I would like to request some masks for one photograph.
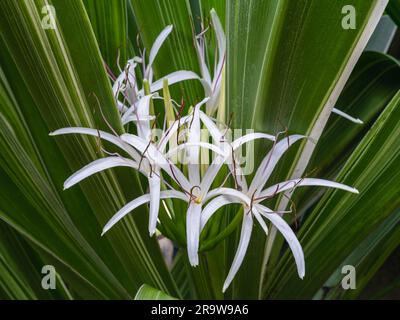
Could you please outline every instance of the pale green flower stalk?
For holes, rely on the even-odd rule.
[[[130,201],[111,217],[103,229],[102,236],[128,214],[141,205],[149,204],[149,221],[148,228],[150,236],[154,235],[158,223],[162,223],[158,216],[161,200],[168,199],[184,201],[187,205],[186,218],[186,245],[188,258],[191,265],[196,267],[199,263],[198,253],[200,245],[200,234],[212,217],[221,207],[232,204],[241,204],[243,208],[240,240],[233,262],[222,289],[224,291],[229,287],[244,259],[252,233],[254,218],[267,234],[268,228],[265,219],[274,225],[282,234],[292,251],[300,279],[305,276],[305,263],[302,248],[294,232],[281,216],[284,212],[277,212],[265,206],[264,201],[280,193],[302,186],[320,186],[340,189],[354,193],[359,193],[356,189],[336,182],[314,178],[294,179],[265,187],[274,169],[281,158],[294,143],[307,137],[299,135],[292,135],[279,141],[275,136],[264,133],[250,133],[230,142],[226,136],[227,131],[210,116],[215,113],[222,114],[218,107],[223,85],[222,77],[225,61],[225,35],[216,13],[212,9],[211,14],[214,30],[217,38],[218,56],[213,75],[209,72],[205,58],[205,42],[202,34],[196,38],[197,49],[202,77],[190,71],[177,71],[153,82],[152,65],[161,46],[172,30],[172,26],[168,26],[160,34],[151,48],[147,65],[145,56],[132,58],[115,81],[113,89],[123,125],[133,122],[136,133],[125,133],[119,136],[92,128],[65,128],[57,130],[49,135],[79,134],[93,136],[112,143],[128,156],[113,154],[92,162],[76,172],[64,182],[64,188],[67,189],[96,173],[115,167],[129,167],[139,172],[147,177],[149,192]],[[199,79],[205,88],[206,97],[192,108],[186,115],[174,113],[168,85],[190,79]],[[236,152],[244,145],[257,139],[266,139],[274,143],[257,169],[249,185],[236,158]],[[152,129],[157,120],[151,113],[151,100],[158,97],[162,89],[166,112],[162,132],[158,140],[153,139]],[[220,187],[215,187],[214,182],[223,166],[227,167],[234,184],[227,178]],[[211,152],[214,156],[211,164],[203,168],[201,154],[204,150]],[[138,83],[135,71],[141,65],[144,77],[144,83],[148,83],[148,89],[144,90],[144,85]],[[182,152],[186,153],[188,162],[179,166],[175,164],[176,155]],[[188,129],[182,144],[177,143],[178,134],[184,128]],[[210,136],[212,142],[201,140],[206,136]],[[202,135],[202,128],[206,131],[207,135]],[[166,190],[161,190],[161,185],[165,186]]]

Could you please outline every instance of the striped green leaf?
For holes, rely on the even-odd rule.
[[[135,300],[176,300],[176,298],[174,298],[168,295],[163,292],[145,284],[140,287],[135,296]]]
[[[72,137],[56,139],[48,136],[48,132],[64,126],[85,126],[110,130],[109,125],[117,132],[122,132],[109,82],[107,78],[96,40],[83,4],[79,1],[52,1],[56,14],[56,29],[42,29],[42,8],[49,1],[2,1],[0,7],[2,38],[4,42],[1,59],[4,70],[2,99],[7,103],[2,104],[1,131],[2,156],[1,171],[3,177],[1,181],[3,219],[88,283],[104,298],[131,298],[142,283],[146,282],[169,293],[176,294],[175,286],[166,268],[156,241],[148,238],[146,212],[142,209],[137,215],[135,223],[130,217],[106,237],[100,238],[101,229],[105,222],[125,203],[126,199],[142,192],[135,175],[130,172],[109,172],[90,179],[74,190],[62,192],[62,183],[72,172],[100,156],[96,139]]]
[[[303,175],[315,146],[342,89],[380,18],[387,1],[365,1],[355,0],[345,4],[353,6],[357,13],[357,29],[346,29],[342,27],[342,19],[346,16],[342,12],[344,3],[340,1],[233,1],[228,3],[227,22],[228,45],[227,68],[227,104],[230,112],[234,113],[234,127],[251,128],[275,134],[288,128],[290,133],[306,134],[310,138],[302,144],[296,155],[291,155],[276,174],[281,182],[287,177],[298,177]],[[236,280],[233,297],[250,297],[257,298],[263,294],[259,284],[263,282],[265,270],[277,230],[272,228],[267,245],[264,250],[265,237],[261,230],[253,236],[246,262]],[[288,202],[286,197],[278,205],[278,210],[284,210]],[[256,275],[249,281],[247,276],[249,272]]]
[[[344,183],[356,186],[361,193],[356,196],[337,191],[328,191],[307,219],[299,234],[304,249],[307,268],[307,275],[303,281],[298,279],[290,257],[286,254],[284,259],[279,264],[274,275],[274,282],[269,289],[270,296],[279,298],[290,297],[311,298],[329,277],[352,252],[352,248],[356,247],[382,224],[400,205],[398,194],[400,180],[398,168],[400,164],[400,142],[398,138],[400,131],[400,124],[398,120],[400,115],[400,93],[399,91],[351,156],[337,178]]]

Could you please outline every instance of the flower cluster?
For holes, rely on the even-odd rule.
[[[191,265],[196,266],[199,262],[198,255],[201,232],[220,207],[238,203],[243,207],[241,232],[238,248],[230,270],[223,287],[223,292],[228,288],[243,261],[251,236],[254,218],[268,234],[267,219],[282,233],[293,253],[297,267],[299,276],[303,277],[305,273],[304,255],[300,244],[293,231],[282,217],[283,212],[277,212],[265,206],[265,201],[283,192],[302,186],[322,186],[336,188],[356,193],[357,189],[335,182],[313,178],[293,179],[269,186],[266,185],[274,169],[281,158],[292,145],[307,137],[300,135],[292,135],[279,140],[277,136],[264,133],[250,133],[232,141],[227,135],[227,126],[218,122],[213,117],[218,108],[221,95],[221,84],[225,60],[225,35],[216,13],[212,10],[211,15],[218,48],[212,76],[207,66],[205,55],[205,44],[203,33],[196,37],[196,44],[201,72],[201,76],[189,71],[177,71],[154,81],[152,65],[160,48],[172,30],[172,26],[166,27],[156,39],[150,51],[147,63],[145,55],[129,60],[119,76],[114,78],[113,91],[123,127],[134,122],[134,133],[112,134],[92,128],[72,127],[57,130],[50,135],[77,134],[94,136],[113,144],[121,150],[121,154],[111,154],[92,162],[75,173],[65,181],[64,188],[69,188],[95,173],[115,167],[129,167],[135,169],[146,177],[148,182],[148,192],[124,205],[108,222],[103,229],[103,234],[136,208],[145,204],[149,204],[149,219],[148,230],[151,237],[156,231],[161,200],[169,199],[186,202],[186,244],[188,257]],[[253,176],[252,181],[248,183],[237,158],[237,151],[244,145],[257,139],[264,139],[271,141],[272,147],[261,162]],[[183,115],[183,110],[169,95],[168,85],[191,79],[197,79],[202,83],[206,97]],[[156,140],[152,131],[160,122],[155,116],[153,101],[163,98],[165,119],[162,124],[161,134]],[[227,168],[230,180],[226,179],[222,184],[216,186],[216,180],[223,166]],[[201,153],[205,150],[212,160],[210,164],[203,166]],[[177,154],[184,155],[187,161],[184,165],[176,163],[173,159]],[[210,134],[206,138],[200,133],[204,129]],[[143,81],[139,81],[138,70],[143,75]]]

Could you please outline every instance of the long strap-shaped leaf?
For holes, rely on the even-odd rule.
[[[226,94],[229,111],[234,112],[234,127],[250,128],[271,133],[282,131],[286,128],[292,133],[308,135],[310,139],[303,143],[295,158],[282,164],[277,173],[280,181],[286,178],[297,178],[303,174],[309,159],[340,92],[367,42],[383,11],[387,1],[368,1],[353,0],[346,4],[354,6],[357,21],[356,30],[342,28],[342,21],[345,16],[342,11],[345,4],[339,1],[311,1],[307,0],[293,1],[278,0],[274,1],[228,1],[227,8],[227,34],[228,38],[227,75],[227,87]],[[246,276],[239,273],[236,281],[242,282],[237,294],[257,298],[262,290],[256,293],[252,288],[259,287],[260,279],[255,279],[251,286]],[[261,266],[266,264],[267,259],[251,256],[245,263],[248,272],[265,274],[265,270],[261,270]],[[261,233],[256,231],[249,251],[260,253],[263,249],[264,237]],[[266,248],[265,257],[268,257],[271,245]],[[283,202],[276,210],[286,207],[287,203]],[[271,230],[270,236],[271,240],[276,231]]]
[[[122,132],[111,89],[85,9],[80,1],[7,1],[0,2],[2,38],[15,63],[8,61],[6,74],[17,88],[19,80],[26,93],[32,96],[29,104],[20,106],[29,128],[18,123],[18,128],[24,127],[27,136],[32,136],[41,149],[44,158],[37,160],[27,155],[19,141],[20,134],[14,135],[15,127],[4,121],[3,136],[6,149],[15,161],[2,165],[10,180],[10,187],[14,184],[17,191],[13,198],[19,195],[24,206],[20,205],[20,214],[14,214],[14,210],[7,210],[2,218],[70,267],[90,277],[92,285],[102,292],[102,296],[112,298],[132,296],[134,292],[144,281],[169,293],[176,294],[175,287],[165,266],[155,239],[149,239],[146,233],[146,217],[140,211],[136,225],[130,219],[106,241],[100,239],[101,227],[124,203],[126,194],[130,197],[142,190],[132,174],[127,174],[122,184],[130,187],[122,190],[113,173],[101,175],[82,185],[83,197],[81,192],[71,193],[61,192],[62,181],[76,169],[98,158],[99,152],[94,139],[66,139],[57,141],[57,148],[54,144],[55,138],[49,137],[47,132],[70,125],[105,129],[111,131],[106,122],[117,132]],[[42,23],[42,7],[53,4],[56,15],[56,29],[44,29]],[[53,235],[46,240],[44,229]],[[15,205],[2,199],[2,205]],[[2,50],[1,59],[6,62],[5,54]],[[43,220],[35,219],[35,214],[40,215]],[[19,173],[24,167],[25,174]],[[63,246],[70,250],[63,250]]]
[[[366,17],[365,24],[362,31],[359,35],[359,38],[353,43],[349,56],[344,59],[345,63],[333,81],[334,87],[326,92],[327,96],[323,104],[316,113],[318,116],[314,118],[307,130],[307,134],[309,138],[297,156],[297,158],[294,162],[290,171],[293,178],[298,178],[303,175],[309,163],[316,145],[325,127],[334,106],[350,75],[375,28],[387,4],[388,0],[377,0],[370,4],[366,13]],[[262,283],[264,278],[269,257],[273,242],[277,232],[275,228],[272,229],[265,247],[263,266],[261,274]],[[290,191],[286,196],[282,198],[277,207],[279,211],[288,206],[290,197]]]
[[[355,299],[361,294],[371,279],[385,262],[392,252],[396,250],[400,244],[400,211],[397,209],[373,232],[342,262],[340,266],[331,276],[328,281],[324,284],[325,292],[326,299]],[[356,278],[356,288],[351,290],[344,290],[341,284],[344,276],[342,272],[343,267],[349,265],[354,266],[358,276]],[[365,298],[371,298],[369,296]]]
[[[163,292],[145,284],[139,288],[139,289],[136,294],[134,299],[137,300],[176,300],[176,298],[170,296]]]
[[[169,0],[165,1],[151,0],[129,0],[133,8],[136,24],[145,47],[149,54],[152,45],[157,36],[166,26],[173,25],[173,30],[161,49],[155,60],[153,65],[156,77],[160,78],[165,75],[178,70],[190,70],[199,74],[199,70],[196,52],[193,40],[193,34],[192,19],[189,2],[187,1],[177,1]],[[193,81],[181,83],[184,90],[172,90],[172,95],[180,98],[183,94],[185,100],[188,105],[193,104],[201,100],[203,96],[203,90],[200,84]],[[151,12],[151,17],[148,16]]]
[[[338,108],[363,120],[363,125],[357,125],[336,115],[331,116],[318,143],[307,170],[312,171],[314,176],[323,177],[335,180],[338,172],[380,114],[396,94],[400,85],[400,63],[392,57],[378,52],[364,52],[358,62],[336,104]],[[320,198],[324,190],[319,189],[309,190],[302,190],[296,192],[293,199],[299,209],[298,216],[302,215],[308,208]]]
[[[119,74],[118,63],[123,67],[129,57],[127,56],[128,48],[127,12],[127,0],[84,0],[85,7],[91,22],[103,59],[114,73],[115,75]]]
[[[307,276],[301,281],[296,279],[295,270],[287,254],[277,266],[277,272],[273,276],[273,282],[268,289],[269,295],[275,298],[289,297],[293,298],[300,297],[304,298],[312,297],[328,278],[352,251],[356,247],[373,232],[393,213],[399,214],[400,199],[398,195],[400,188],[400,139],[400,90],[354,152],[337,178],[344,183],[354,185],[359,189],[360,195],[355,198],[339,191],[328,191],[307,219],[300,232],[300,241],[303,246],[307,268]]]

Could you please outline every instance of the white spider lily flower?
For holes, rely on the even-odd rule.
[[[211,97],[207,105],[207,114],[211,115],[215,113],[218,105],[218,100],[220,95],[223,70],[225,65],[226,49],[226,40],[223,28],[216,12],[213,8],[210,12],[213,26],[217,41],[218,55],[214,64],[214,68],[212,78],[206,62],[206,52],[204,33],[203,32],[197,36],[195,41],[202,79],[201,80],[205,91],[205,95]]]
[[[118,99],[119,94],[122,92],[129,105],[133,105],[137,101],[138,97],[138,88],[136,78],[135,70],[138,64],[138,63],[142,63],[142,58],[138,57],[134,57],[128,61],[124,69],[114,82],[112,88],[113,94],[118,104],[118,109],[122,112],[128,108],[121,102]]]
[[[143,69],[143,76],[144,80],[148,81],[150,88],[150,93],[152,94],[162,89],[164,79],[168,79],[168,84],[171,85],[182,81],[201,78],[196,73],[184,70],[173,72],[153,82],[153,71],[152,66],[161,47],[174,27],[170,25],[163,29],[154,42],[150,51],[148,63],[146,64],[145,57],[134,57],[133,59],[129,60],[125,68],[117,78],[113,85],[113,91],[117,104],[119,110],[124,118],[123,123],[124,125],[131,121],[135,121],[135,117],[130,117],[128,122],[128,117],[124,116],[125,112],[130,108],[134,109],[129,113],[132,115],[140,102],[145,96],[144,88],[139,88],[137,82],[136,69],[140,63]],[[128,107],[124,102],[119,100],[119,94],[122,93],[128,105]]]
[[[150,196],[149,233],[153,235],[155,231],[158,217],[159,205],[160,200],[161,168],[174,180],[184,188],[190,188],[190,184],[180,170],[170,163],[164,156],[164,154],[157,149],[158,145],[153,144],[150,139],[150,128],[145,123],[142,127],[141,135],[147,139],[141,137],[129,134],[125,134],[120,137],[95,129],[77,127],[73,128],[65,128],[54,131],[49,135],[77,134],[81,134],[94,136],[112,143],[130,155],[133,159],[128,159],[121,156],[114,156],[96,160],[79,170],[66,180],[64,184],[65,189],[69,188],[86,178],[94,174],[110,168],[121,166],[132,167],[148,177]],[[174,130],[177,130],[177,126],[173,126],[165,135],[172,134]],[[160,145],[163,151],[165,144]]]
[[[133,135],[125,135],[121,138],[136,148],[143,154],[147,152],[152,172],[148,176],[148,180],[150,193],[149,232],[152,236],[155,232],[157,223],[160,201],[161,179],[161,167],[183,188],[188,188],[188,184],[186,179],[182,173],[174,166],[168,162],[168,154],[164,153],[167,143],[173,135],[179,129],[179,124],[185,123],[189,118],[185,118],[164,132],[158,143],[152,141],[151,127],[149,113],[151,95],[146,95],[138,103],[137,108],[133,106],[127,110],[121,119],[123,123],[128,123],[131,117],[137,118],[137,128],[138,138],[142,139],[146,142],[146,146]],[[162,44],[158,42],[158,48]],[[162,37],[166,37],[165,33]],[[201,102],[200,105],[205,102]]]
[[[146,140],[142,139],[148,135],[149,125],[144,126],[142,136],[140,137],[130,134],[122,134],[121,139],[135,148],[144,155],[149,162],[155,176],[159,176],[161,169],[174,179],[184,191],[180,193],[178,198],[188,203],[188,207],[186,217],[187,250],[190,263],[194,266],[198,265],[198,257],[199,239],[201,228],[201,213],[204,202],[203,200],[208,198],[208,192],[218,172],[230,154],[243,144],[255,139],[262,138],[267,138],[270,140],[275,140],[273,136],[265,134],[250,134],[235,140],[229,148],[222,149],[227,144],[222,141],[217,146],[212,144],[200,141],[200,123],[202,122],[211,131],[211,135],[218,141],[222,138],[222,134],[216,126],[208,116],[199,109],[208,101],[207,97],[195,106],[191,115],[180,119],[180,123],[190,124],[188,138],[187,142],[165,153],[167,143],[179,127],[178,120],[163,134],[158,143],[147,142],[148,138]],[[154,192],[158,198],[163,194],[159,192],[157,181],[147,197],[140,201],[134,200],[118,212],[104,230],[106,231],[126,214],[130,212],[129,208],[133,208],[149,200],[151,205],[151,200]],[[182,149],[187,150],[189,155],[188,172],[189,179],[188,181],[181,171],[169,162],[169,158],[175,153]],[[199,148],[207,148],[215,152],[217,156],[207,170],[202,180],[200,182],[199,153]],[[139,112],[141,118],[147,114]],[[215,189],[213,194],[218,195],[218,193]],[[221,189],[221,194],[224,194],[224,189]],[[179,191],[173,190],[175,195]]]
[[[249,134],[234,141],[231,147],[227,147],[222,140],[222,133],[207,115],[200,111],[200,107],[209,100],[206,97],[203,101],[196,105],[190,119],[190,125],[188,139],[188,145],[198,145],[189,149],[189,159],[188,168],[189,180],[192,186],[192,191],[195,197],[195,200],[190,199],[186,223],[187,242],[188,254],[190,263],[194,266],[198,264],[198,254],[199,240],[201,229],[201,211],[203,200],[201,199],[207,198],[207,193],[220,169],[232,153],[243,144],[258,138],[267,138],[271,140],[275,139],[273,136],[265,134]],[[217,156],[208,168],[205,173],[202,181],[200,183],[200,168],[199,164],[200,148],[201,144],[200,137],[201,119],[207,128],[215,141],[219,144],[209,149],[216,151]]]
[[[149,146],[153,147],[152,137],[149,111],[150,107],[150,101],[153,95],[147,95],[140,99],[136,108],[134,105],[125,112],[121,119],[122,123],[125,124],[131,121],[131,119],[136,119],[137,133],[138,137],[144,140]],[[148,183],[150,194],[149,217],[149,233],[151,237],[154,234],[156,230],[160,201],[161,181],[161,175],[160,168],[155,161],[149,160],[150,162],[152,172],[148,176]],[[142,155],[146,150],[141,150]]]
[[[191,196],[188,200],[189,206],[187,211],[186,224],[187,246],[189,260],[192,266],[198,265],[198,255],[199,241],[201,229],[201,211],[204,200],[208,198],[208,192],[214,180],[222,166],[227,161],[234,151],[244,144],[255,139],[264,138],[274,141],[275,137],[267,134],[257,133],[248,134],[234,141],[230,144],[223,139],[223,134],[208,116],[200,110],[201,106],[209,100],[206,98],[194,107],[193,112],[188,118],[190,124],[187,147],[194,145],[195,147],[189,149],[189,161],[188,168],[189,180],[191,184]],[[218,155],[207,169],[201,182],[200,180],[199,152],[200,147],[207,147]],[[207,145],[209,144],[200,141],[200,128],[201,122],[205,125],[216,143],[213,147]]]
[[[198,265],[198,251],[202,205],[203,203],[202,199],[207,197],[207,186],[210,186],[215,176],[207,175],[207,181],[203,180],[197,186],[190,183],[179,169],[169,162],[159,150],[152,144],[146,145],[142,139],[136,136],[129,134],[124,134],[120,138],[145,154],[150,163],[152,172],[156,176],[155,172],[161,169],[167,173],[171,178],[175,180],[184,191],[182,192],[175,190],[159,191],[158,184],[153,188],[150,188],[150,193],[135,199],[127,204],[116,213],[105,226],[102,235],[106,232],[127,214],[139,206],[149,202],[152,207],[152,201],[157,202],[161,199],[172,198],[180,199],[188,203],[187,216],[187,246],[189,261],[194,266]],[[188,145],[187,148],[198,148],[197,144]],[[199,145],[202,146],[201,142]]]
[[[152,65],[162,45],[168,36],[172,31],[173,27],[171,24],[163,29],[154,42],[150,51],[149,57],[149,61],[147,65],[144,70],[144,78],[149,80],[150,82],[152,79]]]
[[[212,119],[199,109],[200,119],[208,130],[214,141],[215,145],[219,148],[219,152],[216,152],[217,156],[213,161],[205,175],[213,176],[217,174],[220,168],[223,164],[227,164],[231,172],[235,177],[237,183],[240,188],[247,188],[246,182],[240,168],[237,168],[236,163],[232,163],[235,157],[235,153],[242,145],[257,139],[266,139],[275,142],[275,137],[269,134],[261,133],[250,133],[238,138],[232,142],[226,140],[224,131],[219,129]]]
[[[201,213],[201,231],[209,220],[218,209],[226,205],[235,203],[243,205],[244,214],[243,212],[242,231],[238,248],[231,267],[223,287],[223,292],[228,288],[243,261],[248,245],[252,230],[254,216],[261,226],[264,231],[268,234],[268,229],[262,218],[268,219],[282,234],[288,243],[292,251],[297,267],[299,277],[303,278],[305,274],[305,267],[303,251],[295,235],[289,226],[280,215],[285,212],[275,212],[261,204],[265,200],[271,198],[280,193],[301,186],[322,186],[340,189],[354,193],[358,193],[357,189],[335,182],[321,179],[309,178],[288,180],[274,185],[262,190],[276,165],[281,157],[292,144],[305,136],[293,135],[278,142],[263,160],[256,173],[248,189],[246,183],[241,186],[242,190],[240,191],[230,188],[219,188],[209,191],[204,201],[209,201]]]
[[[157,144],[149,143],[145,144],[142,138],[131,134],[122,134],[121,139],[137,149],[146,156],[150,163],[152,170],[156,177],[160,175],[160,168],[173,178],[184,191],[182,198],[189,204],[187,212],[187,228],[188,250],[189,259],[193,265],[198,265],[198,260],[197,256],[200,226],[201,199],[207,191],[206,185],[211,185],[212,181],[207,181],[216,177],[209,178],[200,184],[200,178],[198,162],[199,147],[205,147],[217,151],[218,149],[210,144],[200,142],[198,137],[200,130],[198,112],[194,112],[191,116],[184,117],[174,123],[163,135]],[[190,122],[191,126],[188,142],[179,146],[176,148],[165,153],[167,143],[181,125]],[[170,163],[168,158],[175,152],[182,149],[188,149],[189,157],[188,172],[189,170],[189,182],[177,167]],[[150,190],[150,197],[159,197],[160,180],[153,181],[153,190]],[[151,225],[155,227],[157,212],[150,210],[153,218]],[[147,123],[143,129],[142,136],[147,136],[150,129]],[[202,104],[207,102],[208,98],[206,98],[196,105],[194,109],[198,111]],[[202,191],[198,192],[197,188]]]
[[[354,123],[359,124],[363,124],[363,121],[361,119],[357,118],[355,118],[344,112],[336,108],[333,108],[332,111],[332,113],[334,113]]]
[[[121,139],[141,152],[149,162],[151,168],[151,172],[148,176],[150,195],[150,205],[149,232],[151,236],[155,233],[158,216],[161,190],[161,169],[166,173],[180,186],[185,190],[189,189],[190,185],[186,178],[180,170],[166,158],[164,153],[158,148],[158,145],[132,134],[122,134]],[[150,130],[150,128],[145,128],[142,134],[145,135],[151,134],[145,130]],[[164,139],[161,136],[161,141]]]

